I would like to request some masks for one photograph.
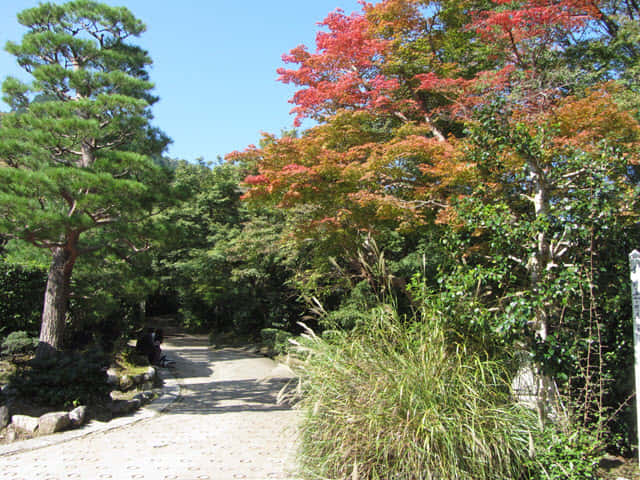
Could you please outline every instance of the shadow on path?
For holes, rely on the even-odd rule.
[[[173,335],[167,338],[162,346],[163,353],[167,358],[176,362],[176,367],[171,369],[178,378],[192,378],[209,377],[213,372],[211,365],[211,359],[209,353],[207,337],[199,337],[187,335]]]
[[[291,410],[291,405],[285,402],[279,402],[280,393],[295,388],[296,382],[289,378],[270,378],[271,373],[277,365],[273,360],[250,352],[243,348],[233,348],[211,349],[206,336],[183,334],[177,332],[167,338],[163,349],[168,358],[175,360],[175,367],[170,370],[176,377],[181,389],[180,398],[164,413],[173,414],[203,415],[236,412],[261,412]]]
[[[240,380],[218,381],[189,385],[182,390],[182,398],[174,404],[168,413],[179,414],[200,414],[204,415],[234,412],[259,412],[291,410],[291,405],[284,403],[278,404],[278,394],[285,385],[279,378],[265,381],[249,380]]]

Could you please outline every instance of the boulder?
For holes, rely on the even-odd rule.
[[[119,383],[119,389],[122,391],[126,391],[130,389],[134,386],[134,382],[133,378],[128,375],[125,375],[120,378]]]
[[[129,400],[117,400],[113,401],[110,407],[111,412],[115,415],[124,415],[132,412],[136,410],[140,407],[142,403],[140,399],[136,398]]]
[[[7,428],[7,430],[5,438],[8,443],[10,443],[14,442],[17,438],[17,434],[14,427],[10,424]]]
[[[46,435],[62,431],[71,425],[71,421],[68,412],[50,412],[39,417],[38,426],[38,433],[41,435]]]
[[[68,415],[70,422],[73,427],[77,427],[81,426],[85,423],[87,414],[87,406],[80,406],[70,411]]]
[[[23,415],[12,415],[12,423],[15,429],[21,430],[28,433],[33,434],[38,428],[39,422],[39,418]]]
[[[107,377],[107,382],[111,385],[115,386],[119,386],[120,380],[114,368],[110,368],[106,371]]]
[[[0,406],[0,429],[4,428],[9,424],[11,419],[9,414],[9,410],[7,406]]]
[[[155,368],[156,367],[150,366],[146,372],[144,374],[144,382],[151,382],[156,378],[157,372]]]
[[[121,415],[127,413],[128,413],[128,401],[126,400],[114,400],[109,407],[111,411],[114,415]]]
[[[145,390],[137,394],[132,398],[134,399],[138,399],[140,400],[142,404],[145,404],[152,400],[154,396],[153,392],[149,390]]]

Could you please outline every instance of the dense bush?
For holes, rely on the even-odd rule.
[[[534,437],[535,461],[530,462],[531,470],[537,474],[529,477],[544,480],[594,480],[600,478],[597,473],[602,444],[598,440],[596,433],[587,429],[575,428],[570,432],[559,425],[548,425],[543,432]]]
[[[276,354],[285,354],[289,347],[289,340],[293,335],[289,332],[273,328],[261,329],[260,334],[262,343]]]
[[[1,347],[1,351],[3,354],[14,355],[16,354],[33,352],[38,343],[38,338],[30,337],[26,331],[14,331],[7,336],[2,343]]]
[[[46,280],[46,272],[38,268],[24,267],[9,264],[0,259],[0,329],[5,335],[13,331],[23,330],[34,336],[38,333]]]
[[[345,478],[358,472],[359,478],[382,479],[494,479],[517,478],[524,472],[530,449],[530,440],[536,424],[534,413],[512,403],[505,373],[498,364],[484,360],[460,347],[446,344],[444,332],[438,322],[433,320],[402,322],[391,308],[380,308],[367,324],[350,333],[336,331],[322,339],[309,331],[301,340],[299,350],[304,361],[301,370],[305,412],[302,434],[301,462],[309,478]]]
[[[11,390],[15,391],[18,396],[36,404],[59,408],[67,408],[81,404],[93,404],[108,400],[111,388],[107,382],[106,369],[108,362],[105,356],[98,352],[92,352],[80,353],[73,353],[63,353],[44,360],[30,362],[20,366],[10,378],[9,383]]]

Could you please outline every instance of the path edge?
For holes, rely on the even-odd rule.
[[[5,445],[0,445],[0,457],[27,452],[44,448],[91,435],[105,432],[125,427],[156,416],[167,410],[181,395],[181,385],[171,369],[159,369],[158,373],[163,382],[162,391],[159,397],[130,415],[116,418],[108,422],[91,421],[80,428],[40,437],[15,442]]]

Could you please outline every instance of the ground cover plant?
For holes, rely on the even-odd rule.
[[[13,393],[19,400],[17,406],[23,401],[30,405],[43,406],[51,408],[71,408],[82,405],[106,404],[109,400],[109,394],[112,388],[107,382],[106,369],[109,363],[108,358],[101,352],[75,352],[73,353],[61,353],[53,357],[42,360],[33,359],[21,363],[9,379],[9,386]]]

